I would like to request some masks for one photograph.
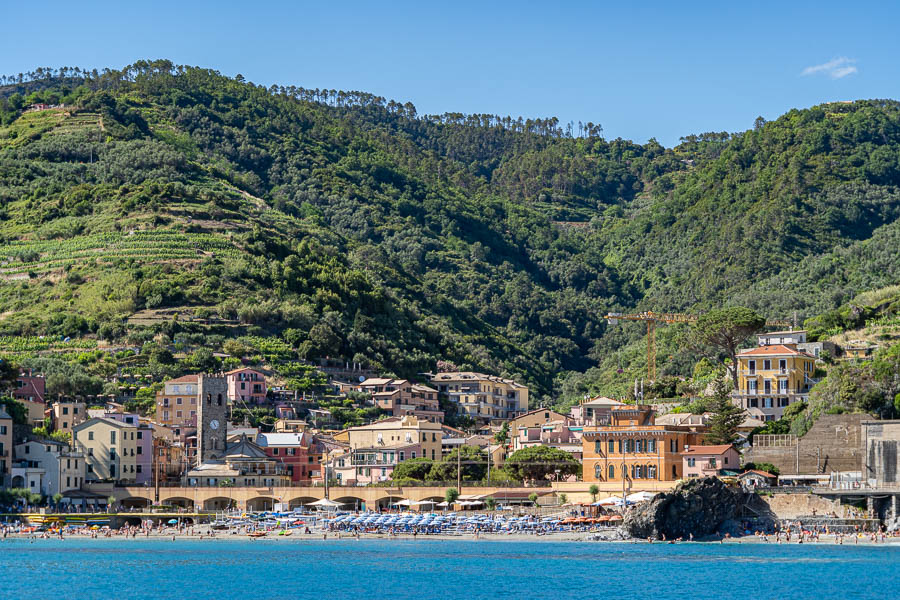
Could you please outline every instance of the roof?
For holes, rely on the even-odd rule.
[[[307,446],[304,443],[304,434],[300,433],[261,433],[256,437],[257,443],[260,447],[287,446]]]
[[[737,357],[760,356],[801,356],[811,358],[815,358],[807,353],[782,344],[775,345],[763,346],[741,351],[737,355]]]
[[[420,384],[414,384],[410,387],[413,391],[422,392],[429,392],[436,393],[438,391],[426,385]]]
[[[405,382],[405,380],[397,380],[390,378],[368,378],[358,384],[360,387],[364,386],[385,385],[389,383],[394,382],[398,384]]]
[[[240,458],[267,459],[269,458],[262,449],[261,447],[249,440],[246,436],[242,436],[241,439],[228,447],[225,452],[225,456],[231,459]]]
[[[519,384],[513,380],[486,374],[474,372],[447,372],[443,373],[438,373],[432,377],[432,381],[490,381],[504,383],[511,386],[519,388],[527,388],[523,384]]]
[[[611,398],[605,397],[600,396],[589,400],[582,403],[581,406],[619,406],[625,404],[621,402]]]
[[[166,384],[181,383],[198,383],[199,379],[197,373],[192,375],[186,375],[175,379],[169,380],[165,382]]]
[[[225,375],[229,375],[239,373],[239,372],[250,371],[265,376],[261,371],[247,367],[236,368],[225,373]]]
[[[537,408],[518,415],[511,420],[516,421],[520,419],[524,418],[537,413],[544,412],[552,413],[561,417],[564,419],[567,417],[565,415],[549,408]]]
[[[785,330],[781,331],[775,331],[757,334],[757,336],[785,335],[792,334],[807,333],[807,330]]]
[[[6,411],[4,406],[0,405],[0,419],[10,419],[12,418]]]
[[[740,473],[739,477],[743,477],[747,475],[754,474],[766,477],[767,478],[777,478],[777,476],[771,473],[753,469]]]
[[[723,454],[729,450],[734,448],[734,446],[730,444],[720,445],[698,446],[691,445],[691,446],[683,452],[686,454]]]
[[[120,428],[137,428],[138,424],[129,423],[105,417],[94,417],[72,427],[73,431],[80,431],[90,426],[102,423]]]

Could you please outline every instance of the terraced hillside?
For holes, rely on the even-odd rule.
[[[259,85],[164,61],[141,61],[118,72],[24,82],[0,90],[0,333],[142,342],[160,334],[180,344],[218,347],[237,334],[284,341],[301,357],[336,357],[407,376],[434,369],[438,360],[518,378],[533,386],[536,398],[627,389],[643,370],[641,325],[608,327],[601,316],[616,310],[700,311],[728,303],[751,305],[769,318],[817,314],[839,306],[860,291],[895,284],[900,277],[893,256],[900,209],[900,107],[893,101],[863,101],[797,110],[741,133],[692,135],[676,148],[605,139],[595,123],[570,128],[553,119],[519,119],[489,115],[418,115],[414,106],[362,93]],[[672,327],[660,331],[660,372],[689,375],[694,364]],[[27,110],[38,101],[58,108]]]

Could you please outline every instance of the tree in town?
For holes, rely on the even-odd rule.
[[[567,504],[568,500],[567,494],[565,493],[561,493],[559,494],[558,495],[558,499],[560,504],[563,505]]]
[[[434,465],[434,461],[423,457],[405,460],[397,465],[394,469],[392,475],[392,480],[397,480],[404,479],[408,480],[425,481],[429,475]]]
[[[580,473],[581,467],[571,454],[562,450],[545,446],[536,446],[518,450],[509,456],[504,463],[503,469],[509,473],[513,478],[524,481],[529,480],[543,480],[556,475],[561,477]]]
[[[483,449],[476,446],[464,445],[452,450],[443,460],[434,463],[427,477],[426,481],[445,482],[457,480],[457,470],[459,474],[462,481],[481,481],[486,477],[487,467],[487,456]]]
[[[765,324],[765,319],[753,310],[745,307],[727,307],[705,313],[692,325],[688,334],[689,343],[697,350],[726,365],[731,365],[733,387],[737,388],[737,349],[751,335],[761,330]]]
[[[716,384],[715,394],[708,406],[712,414],[708,424],[708,432],[704,439],[706,443],[714,445],[732,444],[738,439],[737,430],[744,418],[743,410],[736,405],[729,396],[728,384],[723,380],[719,380]]]
[[[531,502],[533,506],[537,506],[538,497],[537,493],[533,492],[528,496],[529,501]]]
[[[589,494],[591,495],[592,501],[594,503],[599,492],[599,488],[596,484],[592,484],[589,488]]]
[[[61,493],[57,492],[52,497],[54,504],[56,510],[59,511],[61,500],[62,502],[63,496]]]
[[[444,498],[448,505],[451,505],[456,502],[460,495],[458,489],[454,487],[449,487],[445,492]]]
[[[2,407],[12,419],[14,424],[27,424],[27,409],[22,403],[12,398],[0,398],[0,407]]]
[[[116,500],[117,499],[113,496],[109,496],[107,499],[107,503],[108,509],[109,511],[113,511],[115,506]]]
[[[491,496],[484,499],[485,506],[487,510],[491,511],[495,510],[496,506],[497,506],[497,502],[495,498]]]
[[[765,462],[749,462],[744,464],[744,471],[755,470],[764,472],[776,475],[780,475],[780,469],[771,463]]]
[[[494,441],[499,444],[505,444],[509,439],[509,422],[504,422],[500,430],[494,436]]]

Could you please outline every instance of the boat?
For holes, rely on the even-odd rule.
[[[282,530],[277,534],[280,536],[291,536],[293,532],[288,530]]]
[[[263,537],[267,535],[267,533],[263,531],[254,531],[256,532],[247,533],[248,537],[254,538],[258,538]]]

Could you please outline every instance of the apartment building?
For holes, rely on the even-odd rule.
[[[34,375],[30,369],[20,371],[20,376],[16,379],[15,388],[12,393],[13,397],[17,400],[26,400],[36,402],[45,403],[46,387],[46,381],[43,375]]]
[[[413,415],[419,418],[438,423],[443,422],[444,413],[439,408],[438,391],[428,386],[413,383],[404,379],[380,378],[369,378],[354,387],[359,391],[369,393],[372,397],[374,404],[388,413],[392,416],[399,417],[407,415]]]
[[[610,425],[591,427],[585,427],[582,438],[583,462],[583,481],[588,482],[625,482],[628,487],[639,487],[642,481],[673,481],[683,477],[683,455],[686,446],[700,444],[703,434],[692,427],[655,425],[651,407],[643,405],[614,406],[610,412]]]
[[[738,388],[732,392],[733,401],[750,414],[766,421],[780,419],[786,407],[796,402],[807,401],[810,389],[817,381],[813,378],[815,371],[815,357],[797,349],[795,343],[769,344],[742,351],[737,355],[738,367]]]
[[[51,405],[51,426],[54,431],[71,434],[75,426],[87,420],[87,412],[86,403],[79,401],[71,401],[65,400],[56,402]]]
[[[13,470],[12,487],[25,487],[36,493],[51,497],[58,493],[64,494],[69,491],[80,489],[85,480],[86,466],[84,454],[70,448],[68,444],[52,440],[30,440],[15,446],[16,465]]]
[[[0,487],[6,487],[11,472],[13,453],[12,443],[13,439],[13,422],[11,417],[6,411],[4,406],[0,406]]]
[[[198,384],[198,374],[182,376],[165,382],[163,389],[156,394],[156,422],[163,425],[179,428],[187,428],[196,427]]]
[[[265,375],[259,371],[247,368],[240,368],[225,373],[227,384],[227,393],[230,401],[239,405],[260,405],[267,403],[267,385]]]
[[[508,420],[528,411],[529,391],[527,387],[512,380],[474,372],[453,372],[451,373],[440,373],[431,376],[431,382],[445,398],[456,405],[459,414],[468,416],[482,423],[486,422]]]
[[[86,480],[109,480],[140,484],[148,483],[151,479],[151,470],[147,465],[144,454],[150,454],[146,445],[148,437],[152,448],[152,430],[106,417],[89,419],[73,428],[73,444],[76,450],[84,454],[86,463]]]
[[[312,434],[307,433],[259,433],[256,437],[256,444],[271,458],[282,465],[292,484],[309,484],[314,474],[320,470],[319,459],[316,453],[310,451],[314,443]]]

